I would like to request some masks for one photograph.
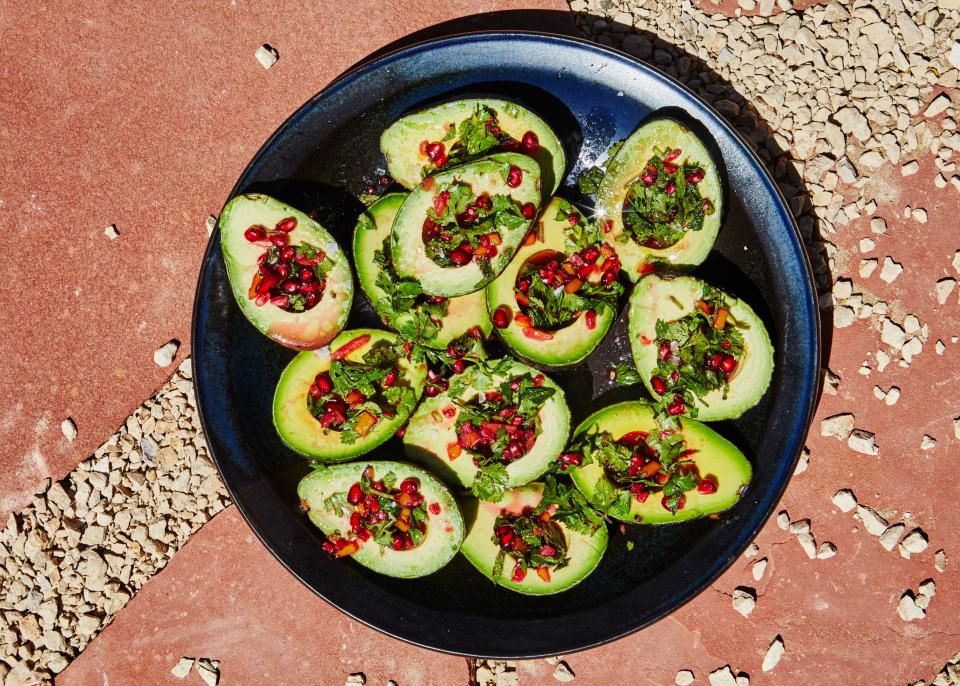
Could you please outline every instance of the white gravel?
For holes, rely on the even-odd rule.
[[[772,671],[779,663],[785,651],[784,643],[782,637],[778,635],[773,640],[769,646],[764,657],[761,668],[765,672]]]
[[[269,69],[275,65],[279,58],[279,52],[269,44],[264,44],[259,46],[255,52],[255,57],[264,69]]]

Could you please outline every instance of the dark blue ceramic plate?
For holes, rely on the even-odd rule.
[[[455,96],[487,94],[516,100],[540,113],[561,137],[569,159],[568,185],[614,141],[627,137],[652,111],[666,111],[696,126],[726,170],[728,210],[715,252],[697,273],[747,300],[765,320],[776,348],[776,373],[763,402],[738,420],[716,426],[745,452],[754,465],[754,479],[740,503],[718,519],[656,527],[630,526],[625,535],[612,530],[611,543],[598,569],[579,586],[555,596],[529,598],[495,587],[460,556],[438,573],[415,581],[379,576],[350,561],[331,561],[320,548],[321,535],[299,510],[295,486],[308,469],[306,462],[283,446],[271,425],[271,399],[279,374],[294,353],[269,341],[248,324],[231,297],[216,232],[210,240],[199,281],[194,314],[193,363],[201,415],[209,446],[237,506],[266,547],[310,589],[349,615],[389,635],[433,649],[466,655],[524,658],[567,653],[610,641],[654,622],[699,594],[743,551],[771,513],[787,483],[804,440],[815,399],[819,362],[818,317],[810,271],[792,218],[771,178],[745,143],[711,108],[670,78],[616,51],[573,39],[526,33],[486,33],[458,36],[424,43],[381,57],[347,73],[297,111],[265,144],[238,181],[233,193],[254,190],[270,193],[304,211],[319,210],[321,220],[346,248],[360,207],[353,196],[363,191],[382,160],[377,143],[384,128],[403,113]],[[619,361],[629,361],[624,315],[603,344],[580,368],[554,376],[567,390],[576,422],[604,404],[643,394],[639,389],[616,389],[606,374]],[[359,288],[350,327],[379,324]],[[371,459],[402,459],[402,448],[395,439],[373,453]],[[298,608],[278,608],[294,617]]]

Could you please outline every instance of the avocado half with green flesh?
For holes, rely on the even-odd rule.
[[[502,548],[495,540],[496,519],[501,515],[518,516],[538,508],[543,497],[544,483],[532,483],[509,491],[497,502],[478,501],[476,514],[460,549],[464,556],[483,574],[500,586],[528,595],[548,595],[567,590],[587,577],[600,562],[608,544],[608,532],[604,525],[592,533],[577,532],[564,523],[552,519],[552,536],[560,535],[566,546],[567,565],[559,568],[548,566],[547,574],[539,573],[532,567],[518,580],[513,579],[521,575],[516,572],[517,560],[510,555],[504,555],[501,572],[497,574],[498,561]]]
[[[752,466],[734,445],[701,422],[685,417],[679,419],[679,431],[664,436],[651,405],[639,400],[612,405],[596,412],[582,422],[575,431],[569,450],[590,456],[590,462],[571,471],[571,478],[579,490],[597,507],[612,517],[628,522],[659,524],[684,521],[723,511],[735,505],[752,477]],[[615,463],[605,455],[616,454]]]
[[[421,577],[441,569],[454,557],[464,539],[464,523],[458,506],[448,489],[425,470],[404,463],[383,461],[361,462],[322,467],[303,478],[298,487],[299,498],[312,523],[328,536],[323,548],[336,557],[350,556],[359,563],[381,574],[403,578]],[[375,501],[377,513],[370,507]]]
[[[696,419],[710,421],[735,418],[758,403],[769,385],[774,367],[773,350],[768,333],[761,320],[747,304],[695,278],[684,276],[672,277],[649,274],[636,284],[629,305],[629,335],[635,365],[653,398],[665,398],[675,414],[688,413],[691,406],[697,409]],[[672,369],[706,380],[718,387],[700,393],[680,376],[678,385],[671,379]],[[685,346],[672,337],[685,328],[701,332],[686,339],[693,345]],[[658,321],[670,334],[662,340],[657,336]],[[684,402],[676,405],[675,394],[682,393],[687,388]],[[680,343],[673,351],[670,340]]]
[[[388,171],[400,183],[410,190],[418,185],[427,174],[497,152],[521,152],[532,156],[541,167],[544,193],[554,193],[564,177],[566,161],[562,145],[554,132],[537,115],[514,103],[492,99],[466,99],[448,103],[402,117],[384,131],[380,144],[387,161]]]
[[[542,213],[537,232],[530,234],[505,270],[486,288],[488,304],[497,333],[513,352],[532,363],[549,368],[560,368],[580,363],[599,345],[616,316],[617,298],[622,289],[617,281],[620,265],[614,248],[590,233],[590,226],[581,213],[567,201],[554,197]]]
[[[532,158],[516,153],[501,153],[481,160],[443,171],[426,179],[411,192],[397,213],[392,230],[391,255],[398,277],[416,279],[426,294],[446,297],[460,296],[479,290],[496,277],[509,263],[526,234],[539,208],[540,196],[540,168]]]
[[[311,350],[325,345],[345,326],[352,302],[353,284],[349,263],[338,244],[322,226],[305,214],[266,195],[246,194],[230,199],[220,216],[221,245],[231,290],[244,315],[260,331],[278,343],[294,349]]]
[[[535,369],[507,357],[480,363],[453,377],[448,390],[434,397],[425,399],[411,417],[404,434],[404,450],[409,458],[424,465],[447,482],[474,489],[477,496],[528,483],[545,473],[563,449],[569,434],[570,414],[562,389],[553,381]],[[509,425],[516,414],[502,408],[512,406],[528,411],[529,417],[518,427]],[[476,419],[476,413],[485,414],[500,409],[503,413],[500,418],[482,422]],[[499,396],[503,387],[514,382],[519,384],[519,390]],[[491,466],[480,468],[474,460]],[[537,398],[537,392],[550,397]],[[549,395],[541,389],[551,389]]]
[[[665,262],[675,267],[694,266],[704,261],[713,246],[720,227],[723,210],[722,190],[715,162],[700,139],[691,131],[673,119],[657,119],[638,128],[624,143],[607,167],[597,195],[598,214],[608,222],[609,232],[607,238],[616,246],[626,272],[635,281],[650,270],[654,262]]]
[[[377,200],[360,217],[354,231],[353,244],[354,258],[360,285],[385,324],[402,330],[404,320],[418,320],[417,313],[410,310],[410,296],[406,297],[399,308],[394,305],[394,297],[420,290],[416,281],[401,282],[393,271],[390,261],[390,234],[395,217],[406,197],[407,193],[390,193]],[[417,296],[412,306],[431,319],[430,325],[436,332],[433,336],[420,339],[424,344],[437,348],[444,348],[453,340],[476,328],[485,339],[491,333],[492,324],[487,313],[485,292],[481,290],[462,296],[447,299],[441,303],[429,303],[424,295]]]
[[[389,439],[406,420],[422,394],[426,375],[426,364],[413,362],[401,354],[402,347],[396,335],[381,330],[357,329],[342,332],[327,348],[300,353],[290,362],[281,375],[273,400],[273,423],[280,437],[286,445],[305,456],[325,462],[341,462],[368,452]]]

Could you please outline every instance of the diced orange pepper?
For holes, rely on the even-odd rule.
[[[536,573],[544,582],[549,583],[551,579],[550,570],[544,565],[537,567]]]
[[[499,233],[494,232],[487,235],[490,245],[498,246],[502,243],[502,239]]]
[[[486,246],[481,246],[475,249],[475,256],[479,258],[487,257],[489,250]]]
[[[459,442],[456,442],[448,444],[447,449],[448,458],[452,461],[456,459],[461,455],[462,451],[462,447]]]
[[[336,551],[336,557],[343,557],[351,555],[359,551],[360,547],[358,541],[351,541],[346,544],[340,549]]]
[[[529,328],[532,324],[530,317],[527,315],[522,314],[518,314],[514,317],[514,321],[522,328]]]
[[[661,468],[661,464],[656,461],[651,461],[642,467],[638,475],[643,478],[648,478],[652,476],[658,472]]]
[[[259,272],[255,273],[250,287],[248,291],[248,299],[254,299],[258,296],[256,289],[263,277]]]
[[[725,327],[728,315],[728,310],[725,308],[719,308],[716,316],[713,323],[714,328],[721,329]]]
[[[376,417],[371,413],[367,411],[363,411],[359,417],[354,431],[360,436],[365,436],[373,427],[377,422]]]
[[[712,314],[712,310],[706,302],[702,300],[698,300],[696,305],[703,313],[708,315]]]
[[[576,293],[583,286],[583,282],[577,278],[573,278],[565,284],[564,289],[565,293],[571,294]]]
[[[363,394],[356,390],[350,390],[344,398],[347,404],[352,407],[364,401],[364,397]]]
[[[529,301],[527,296],[520,291],[515,291],[515,296],[518,304],[522,306],[529,306]]]

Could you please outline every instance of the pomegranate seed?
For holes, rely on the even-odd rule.
[[[654,476],[654,480],[658,485],[662,485],[669,481],[670,475],[664,472],[659,472]]]
[[[538,152],[539,148],[539,141],[537,135],[532,131],[528,131],[523,134],[521,141],[521,146],[525,154],[532,156]]]
[[[373,185],[368,185],[365,190],[366,195],[372,195],[376,194],[377,190],[377,188]]]
[[[664,188],[664,192],[668,195],[673,195],[676,189],[674,181],[669,181]]]
[[[591,246],[583,252],[583,259],[589,263],[594,263],[599,258],[600,252],[599,248],[595,246]]]
[[[297,224],[296,218],[292,217],[288,217],[278,222],[275,226],[275,230],[284,233],[288,233],[292,231],[296,228]]]
[[[564,467],[572,465],[573,466],[580,466],[583,460],[582,456],[576,453],[563,453],[558,458],[558,462]]]
[[[281,290],[288,294],[292,294],[297,293],[300,289],[299,284],[295,281],[289,279],[282,282],[280,286]]]
[[[463,266],[469,263],[472,259],[470,255],[462,249],[458,247],[451,251],[449,255],[450,260],[457,266]]]
[[[737,366],[737,362],[735,358],[731,356],[725,355],[720,363],[720,369],[726,374],[730,374],[735,370]]]
[[[260,226],[251,226],[243,233],[246,239],[251,242],[256,242],[264,240],[266,237],[266,232],[264,228]]]
[[[440,142],[435,142],[431,143],[428,143],[425,148],[425,154],[430,160],[439,166],[438,161],[446,157],[444,144]]]
[[[695,185],[702,181],[704,177],[704,171],[700,169],[695,169],[697,170],[692,171],[686,175],[686,182],[689,184]]]
[[[395,550],[401,550],[405,547],[405,542],[404,537],[402,533],[398,531],[393,534],[392,539],[392,545]]]
[[[506,183],[511,188],[516,188],[520,186],[522,182],[522,170],[515,166],[511,166],[508,173]]]
[[[296,249],[293,247],[288,245],[283,247],[279,250],[279,255],[281,260],[285,262],[290,262],[295,258],[296,254]]]
[[[311,308],[316,305],[319,300],[319,295],[315,292],[310,292],[305,294],[306,304],[306,308]]]
[[[666,155],[665,160],[666,162],[670,162],[676,159],[682,154],[682,150],[678,148],[672,150]]]
[[[474,203],[477,207],[484,210],[488,210],[492,209],[492,201],[488,194],[483,194],[478,196]]]
[[[556,553],[556,548],[548,544],[544,544],[546,545],[541,546],[539,553],[542,557],[553,557]]]
[[[446,211],[450,196],[450,192],[445,190],[435,196],[433,200],[433,204],[436,215],[443,215]]]
[[[299,271],[298,275],[300,280],[304,282],[308,282],[313,279],[314,273],[312,269],[304,268]]]
[[[712,477],[702,478],[697,487],[698,493],[705,494],[711,494],[716,492],[718,487],[716,480]]]
[[[596,325],[596,312],[592,309],[586,310],[584,322],[588,330],[593,330]]]
[[[515,140],[511,138],[501,141],[500,146],[503,151],[510,152],[516,152],[520,151],[521,147],[520,142]]]
[[[414,478],[408,478],[401,482],[400,487],[401,492],[410,494],[414,494],[418,492],[419,486],[419,481]]]
[[[289,298],[285,295],[279,295],[270,299],[270,303],[275,306],[282,308],[289,306]]]
[[[332,379],[327,371],[325,371],[318,374],[315,378],[315,382],[322,392],[327,393],[332,392],[333,386]]]
[[[274,245],[278,247],[283,247],[289,244],[289,235],[280,233],[270,235],[270,242]]]
[[[512,312],[509,306],[501,305],[495,309],[492,315],[493,324],[498,328],[503,329],[509,326],[512,316]]]
[[[439,515],[441,511],[441,507],[440,504],[435,502],[430,504],[428,508],[429,512],[434,515]]]
[[[329,554],[329,555],[334,556],[336,551],[336,545],[330,541],[325,541],[322,545],[323,550]]]
[[[395,433],[396,437],[401,439],[404,437],[406,429],[406,425],[399,427]]]
[[[685,409],[686,409],[681,397],[680,396],[676,396],[671,404],[667,408],[668,413],[672,416],[676,416],[684,413]]]
[[[441,392],[438,386],[431,384],[426,386],[424,390],[424,394],[428,397],[433,397],[437,396]]]
[[[656,393],[661,396],[665,395],[667,389],[666,384],[664,380],[658,376],[653,376],[651,379],[651,385]]]
[[[383,385],[386,387],[392,387],[395,383],[397,379],[397,372],[394,370],[390,370],[384,378]]]
[[[392,183],[392,178],[388,175],[380,175],[378,179],[379,185],[386,186]]]
[[[536,213],[536,206],[532,203],[525,203],[521,208],[521,212],[522,216],[526,219],[531,220],[535,217]]]
[[[474,205],[470,205],[464,210],[463,217],[464,221],[469,223],[475,222],[479,215],[477,209]]]
[[[663,166],[665,173],[672,175],[677,173],[678,170],[676,166],[665,162]]]
[[[675,369],[671,374],[671,380],[675,383],[677,382],[679,378],[679,374]]]
[[[465,363],[463,359],[457,359],[452,366],[454,373],[458,374],[462,373],[465,367]]]
[[[355,505],[360,502],[363,494],[362,493],[361,486],[358,484],[353,484],[348,491],[347,500],[351,505]]]
[[[359,512],[353,512],[350,517],[350,521],[351,531],[355,534],[359,532],[363,526],[361,520],[361,516]]]
[[[520,563],[516,563],[511,580],[514,582],[522,582],[526,575],[526,571],[522,567]]]

